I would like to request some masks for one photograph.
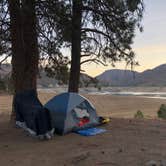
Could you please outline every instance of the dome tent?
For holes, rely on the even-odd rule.
[[[87,99],[80,95],[76,93],[63,93],[61,94],[56,96],[46,103],[44,107],[50,112],[51,123],[53,128],[55,128],[55,132],[63,135],[69,132],[78,130],[86,128],[95,126],[99,124],[99,119],[96,113],[96,111],[94,107]]]

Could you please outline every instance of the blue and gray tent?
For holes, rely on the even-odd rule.
[[[63,93],[61,94],[56,96],[46,103],[44,107],[50,112],[50,115],[52,128],[55,128],[55,132],[61,134],[65,134],[72,131],[76,131],[82,129],[91,127],[95,126],[99,124],[99,119],[96,113],[96,111],[94,107],[87,99],[80,95],[76,93]]]

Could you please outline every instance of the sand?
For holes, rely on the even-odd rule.
[[[163,120],[156,119],[156,114],[159,107],[162,103],[166,103],[166,100],[145,98],[139,97],[131,97],[109,96],[85,95],[96,107],[98,114],[110,116],[112,117],[111,123],[101,127],[107,129],[107,132],[103,134],[91,137],[84,137],[73,133],[63,136],[56,135],[51,141],[40,141],[29,136],[23,131],[12,126],[8,121],[11,110],[12,96],[8,95],[0,95],[0,165],[5,166],[31,166],[35,165],[40,166],[66,166],[70,165],[77,166],[97,166],[95,165],[103,166],[107,165],[112,166],[122,166],[126,165],[133,166],[144,166],[149,161],[154,160],[158,162],[166,160],[166,122]],[[144,113],[146,119],[141,120],[133,119],[134,113],[139,109]],[[55,94],[47,94],[39,93],[40,100],[44,103]]]

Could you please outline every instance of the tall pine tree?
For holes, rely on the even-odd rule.
[[[34,89],[36,90],[36,86],[38,67],[38,61],[39,57],[37,41],[36,23],[35,4],[35,0],[25,0],[19,1],[21,0],[12,1],[14,0],[9,0],[10,22],[11,37],[12,49],[12,77],[14,85],[14,89],[16,93],[21,92],[25,90]]]
[[[135,60],[135,54],[131,47],[135,33],[135,29],[137,28],[142,32],[141,20],[143,16],[144,7],[143,0],[133,0],[135,1],[127,0],[70,0],[51,0],[47,5],[47,13],[50,17],[49,21],[56,25],[57,30],[61,36],[60,41],[63,41],[63,46],[71,48],[71,63],[69,83],[69,92],[78,92],[80,72],[82,64],[89,62],[106,65],[110,62],[114,66],[115,62],[124,60],[127,64],[134,65],[138,63]]]
[[[132,65],[136,64],[135,59],[135,55],[131,47],[132,42],[135,35],[135,30],[137,26],[142,32],[142,28],[140,24],[144,8],[142,0],[134,0],[136,1],[124,0],[72,0],[72,23],[72,38],[71,61],[71,66],[69,86],[69,92],[78,92],[78,88],[80,71],[80,65],[89,62],[106,65],[109,61],[113,66],[115,62],[124,60],[128,64]]]

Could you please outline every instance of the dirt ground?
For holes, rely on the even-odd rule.
[[[85,137],[73,133],[63,136],[56,135],[51,141],[40,141],[29,136],[25,132],[20,129],[16,128],[9,123],[9,114],[11,110],[12,96],[6,95],[0,95],[0,114],[1,112],[0,121],[0,166],[69,166],[111,166],[122,166],[126,165],[131,166],[145,166],[148,162],[153,160],[157,162],[162,161],[166,163],[166,121],[155,119],[156,113],[161,103],[166,102],[165,100],[153,99],[147,99],[139,97],[127,97],[105,96],[87,96],[94,104],[97,109],[98,114],[110,116],[112,117],[111,123],[100,127],[108,130],[103,134],[91,137]],[[138,109],[144,112],[145,116],[152,119],[137,120],[131,118]],[[39,93],[40,99],[44,104],[48,99],[54,95],[52,94],[45,94]]]

